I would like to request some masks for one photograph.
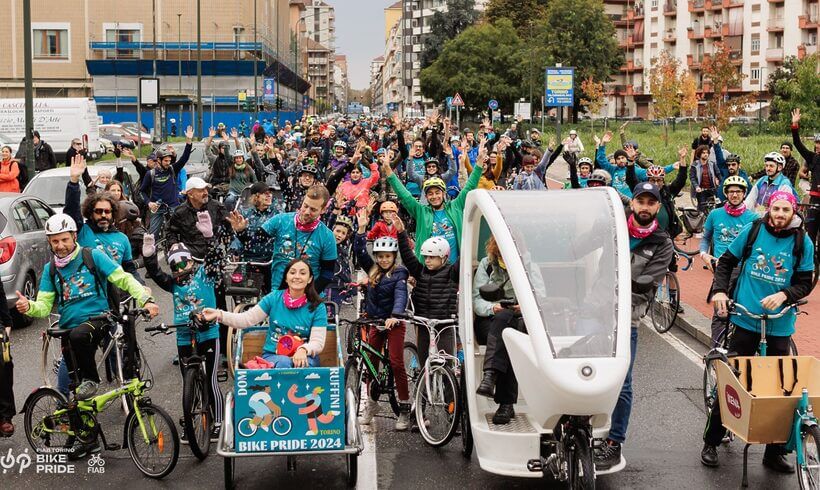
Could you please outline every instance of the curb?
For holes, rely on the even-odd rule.
[[[705,316],[692,306],[684,303],[680,303],[686,313],[678,315],[675,321],[675,325],[680,328],[688,334],[694,339],[706,347],[711,349],[711,319]]]

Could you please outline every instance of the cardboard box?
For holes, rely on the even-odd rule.
[[[802,389],[807,387],[810,397],[810,404],[817,405],[820,401],[820,361],[810,356],[774,356],[770,357],[736,357],[729,359],[730,365],[740,372],[736,377],[728,365],[720,360],[716,365],[718,394],[723,425],[745,442],[754,444],[775,443],[786,443],[789,437],[797,404],[802,394]]]

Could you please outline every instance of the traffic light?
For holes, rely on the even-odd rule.
[[[248,112],[254,112],[255,109],[256,99],[255,97],[247,97],[243,103],[242,108],[243,111]]]
[[[276,108],[277,110],[281,110],[283,107],[283,101],[281,97],[277,97],[276,100]]]

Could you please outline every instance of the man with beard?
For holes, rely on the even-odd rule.
[[[746,226],[721,257],[716,268],[712,300],[717,314],[725,318],[729,313],[729,293],[735,302],[744,306],[752,315],[775,314],[785,305],[791,305],[810,294],[812,285],[814,247],[803,229],[802,218],[795,213],[797,202],[795,197],[789,190],[774,192],[770,198],[768,210],[763,217]],[[731,317],[734,328],[728,349],[740,356],[752,356],[756,354],[761,337],[760,321],[744,315]],[[793,309],[783,317],[768,320],[766,326],[767,356],[786,356],[790,354],[790,339],[795,330],[796,314]],[[701,454],[701,461],[705,466],[716,467],[719,463],[716,449],[726,432],[722,425],[720,409],[717,403],[712,408],[704,433],[704,444]],[[775,471],[785,473],[794,473],[794,466],[787,461],[785,445],[779,444],[768,444],[764,453],[763,465]],[[734,292],[729,287],[732,272],[738,266],[740,270]],[[768,263],[768,267],[759,267],[761,261]]]
[[[631,256],[631,275],[633,280],[643,276],[652,276],[654,286],[647,291],[637,291],[634,286],[631,295],[632,300],[630,365],[616,405],[611,418],[611,426],[607,440],[600,443],[595,450],[595,464],[598,471],[609,469],[621,463],[621,447],[625,440],[633,401],[632,380],[632,371],[636,355],[638,328],[641,318],[646,314],[650,300],[654,296],[656,288],[663,278],[673,255],[673,244],[668,234],[661,230],[656,218],[661,206],[661,194],[657,186],[648,182],[641,182],[632,191],[631,213],[627,220],[629,233]]]

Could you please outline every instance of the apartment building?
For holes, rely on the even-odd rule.
[[[350,88],[348,78],[348,70],[347,57],[344,55],[336,54],[334,61],[334,72],[333,76],[334,82],[334,95],[336,103],[339,107],[346,108],[348,104],[348,94]]]
[[[310,98],[315,101],[314,107],[318,113],[321,113],[333,110],[335,97],[333,76],[334,70],[334,56],[332,50],[307,36],[306,41],[308,63],[307,66],[307,75],[310,86]]]
[[[383,89],[383,82],[382,78],[383,74],[384,56],[379,56],[370,62],[370,88],[372,96],[372,100],[371,111],[378,114],[385,112]]]
[[[324,1],[318,0],[301,0],[305,5],[305,9],[303,13],[305,28],[305,34],[316,42],[334,51],[336,46],[335,29],[335,9]]]
[[[730,92],[741,93],[764,90],[767,77],[790,56],[804,57],[817,52],[818,36],[818,0],[604,0],[606,10],[614,22],[619,43],[625,54],[626,61],[609,86],[607,116],[638,116],[646,118],[650,117],[649,71],[652,61],[661,50],[667,50],[681,61],[684,68],[690,70],[697,82],[699,94],[707,99],[713,95],[708,79],[704,79],[702,71],[703,62],[714,53],[715,43],[722,42],[730,48],[732,61],[740,72],[748,75],[739,87],[730,88]]]

